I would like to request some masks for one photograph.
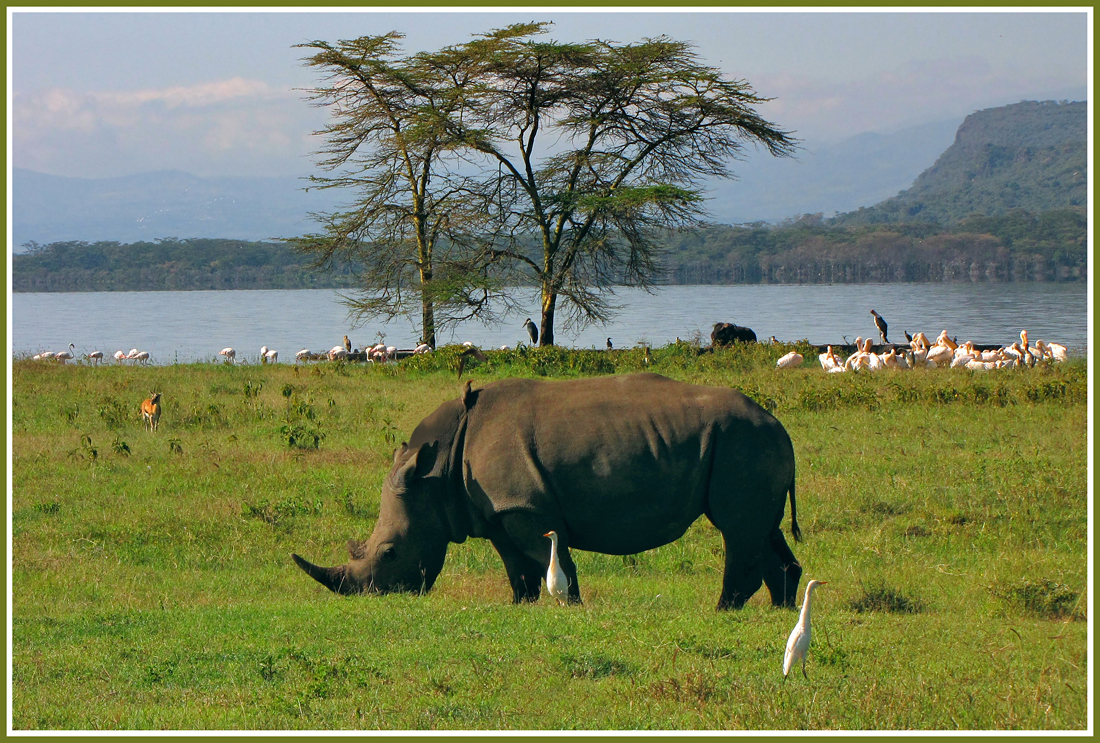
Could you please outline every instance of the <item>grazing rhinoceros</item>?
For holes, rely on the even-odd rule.
[[[774,604],[794,606],[801,569],[780,531],[787,496],[791,495],[791,533],[800,541],[795,502],[795,459],[788,433],[775,418],[737,390],[684,384],[652,373],[567,381],[501,380],[474,391],[468,381],[461,397],[443,404],[416,427],[409,442],[395,451],[392,469],[383,485],[379,518],[367,542],[349,542],[350,562],[332,569],[315,565],[295,554],[294,561],[307,573],[336,593],[428,591],[441,570],[449,542],[462,543],[468,536],[488,538],[502,557],[516,602],[537,600],[549,560],[549,530],[559,534],[559,559],[569,580],[569,601],[580,602],[577,571],[568,548],[626,556],[676,541],[702,513],[724,534],[725,570],[718,609],[739,608],[766,582]]]

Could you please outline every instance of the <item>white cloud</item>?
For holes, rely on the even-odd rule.
[[[60,88],[13,96],[14,165],[44,172],[94,176],[117,175],[156,169],[180,169],[200,175],[238,174],[242,175],[283,174],[307,164],[300,161],[316,143],[302,141],[301,132],[319,128],[325,115],[304,102],[299,91],[276,89],[262,81],[235,77],[192,85],[130,91],[102,91],[82,92]]]
[[[1054,95],[1065,89],[1065,78],[1038,74],[1023,69],[995,68],[982,57],[961,56],[912,62],[850,82],[828,82],[809,75],[760,75],[753,80],[754,88],[762,95],[777,99],[761,107],[761,113],[783,128],[796,130],[797,136],[820,140],[835,140],[868,131],[882,132],[955,117],[961,118],[977,109],[1013,103],[1026,98]]]

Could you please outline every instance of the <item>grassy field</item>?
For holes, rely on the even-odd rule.
[[[979,374],[949,370],[825,376],[815,363],[779,374],[773,361],[792,347],[767,345],[704,354],[684,343],[654,350],[650,369],[684,380],[739,388],[776,413],[795,442],[802,544],[789,539],[809,578],[829,581],[816,595],[809,677],[781,678],[782,652],[797,613],[771,608],[763,588],[743,611],[716,613],[722,566],[721,535],[703,518],[676,543],[628,558],[576,552],[584,605],[513,605],[502,564],[487,540],[451,545],[443,573],[427,596],[335,596],[305,575],[289,560],[292,551],[329,566],[346,562],[345,541],[370,535],[392,452],[426,413],[458,394],[455,347],[393,365],[185,365],[161,367],[71,366],[15,361],[12,392],[13,726],[16,730],[301,729],[1084,729],[1087,725],[1087,405],[1085,364]],[[642,351],[502,351],[466,373],[478,385],[507,376],[570,377],[643,370]],[[137,409],[151,391],[163,392],[164,414],[157,434],[144,431]]]

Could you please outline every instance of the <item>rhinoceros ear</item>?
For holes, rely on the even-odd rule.
[[[392,461],[393,465],[397,465],[404,456],[408,450],[407,442],[402,442],[401,446],[395,450]]]
[[[422,477],[429,473],[435,465],[438,442],[426,442],[402,462],[400,461],[402,456],[408,452],[408,447],[404,444],[395,454],[394,459],[395,467],[391,474],[391,479],[400,491],[408,490],[418,477]]]

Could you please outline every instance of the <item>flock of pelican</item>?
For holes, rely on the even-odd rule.
[[[872,353],[872,339],[857,338],[855,342],[856,351],[842,361],[830,346],[817,358],[826,373],[840,373],[849,371],[948,367],[975,370],[988,370],[1001,368],[1032,367],[1039,363],[1064,361],[1068,358],[1065,345],[1037,340],[1030,345],[1026,329],[1021,331],[1019,340],[998,349],[978,350],[972,341],[958,343],[943,330],[933,343],[921,332],[910,338],[908,346],[894,346],[882,353]],[[797,367],[803,363],[803,355],[791,351],[776,362],[779,369]]]

